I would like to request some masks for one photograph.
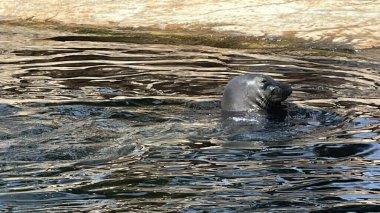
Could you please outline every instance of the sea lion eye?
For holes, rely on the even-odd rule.
[[[267,82],[266,78],[265,80],[264,78],[261,82],[264,84],[268,83]]]

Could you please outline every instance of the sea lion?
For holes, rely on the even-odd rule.
[[[222,115],[245,115],[264,116],[267,118],[277,118],[284,119],[284,107],[281,103],[288,98],[292,91],[291,87],[287,84],[275,81],[272,77],[266,75],[252,74],[248,74],[235,77],[227,84],[224,91],[222,101],[221,100]]]

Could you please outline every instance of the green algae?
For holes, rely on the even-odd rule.
[[[341,54],[345,55],[355,53],[355,50],[345,45],[338,45],[327,42],[312,42],[297,38],[290,34],[282,37],[258,37],[239,34],[235,32],[217,32],[208,30],[203,25],[201,30],[188,30],[181,28],[160,31],[143,28],[120,28],[116,27],[112,28],[90,26],[84,25],[65,25],[55,22],[47,21],[43,22],[39,22],[24,20],[18,21],[0,21],[0,24],[4,25],[21,26],[31,28],[47,30],[53,30],[68,33],[72,33],[72,35],[51,37],[50,39],[60,41],[83,41],[106,42],[136,43],[139,44],[157,44],[180,45],[200,45],[221,48],[241,49],[282,50],[286,49],[290,51],[312,49],[321,52],[326,52],[326,56],[332,54],[336,56]]]

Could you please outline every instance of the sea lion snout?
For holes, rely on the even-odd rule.
[[[267,89],[269,92],[267,93],[271,94],[267,97],[273,102],[280,102],[288,98],[292,92],[292,90],[290,86],[284,83],[276,82],[272,83],[274,84],[268,86]]]
[[[281,88],[279,86],[275,85],[270,85],[269,87],[268,85],[268,90],[269,90],[271,95],[273,95],[277,94],[281,92]]]
[[[282,92],[282,96],[284,97],[284,100],[289,97],[292,93],[292,89],[290,85],[283,83],[282,82],[280,87]]]

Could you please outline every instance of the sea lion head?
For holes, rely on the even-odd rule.
[[[265,75],[249,74],[245,74],[247,75],[238,76],[234,78],[229,82],[225,88],[221,104],[222,108],[222,111],[233,112],[262,111],[269,112],[278,107],[281,106],[281,102],[287,99],[292,92],[291,87],[287,84],[275,81],[272,77]]]

